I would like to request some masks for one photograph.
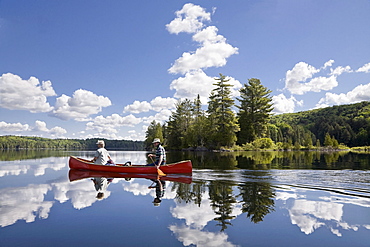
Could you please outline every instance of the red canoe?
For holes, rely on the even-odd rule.
[[[121,173],[125,173],[148,174],[157,174],[157,170],[156,167],[152,166],[139,165],[125,166],[118,164],[113,166],[103,165],[96,165],[90,161],[72,156],[70,156],[69,162],[69,166],[71,169],[99,171]],[[187,161],[182,161],[175,163],[168,164],[160,166],[160,170],[167,174],[183,174],[192,173],[192,164],[190,160],[185,160]]]
[[[167,176],[159,176],[156,174],[143,174],[127,173],[105,172],[98,171],[82,170],[70,169],[69,172],[69,179],[71,182],[83,179],[95,177],[118,178],[138,178],[155,179],[153,180],[159,179],[165,181],[179,182],[182,183],[191,184],[192,182],[192,175],[190,174],[167,174]]]

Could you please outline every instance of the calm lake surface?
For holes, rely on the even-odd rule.
[[[168,152],[169,163],[191,158],[193,165],[193,176],[168,176],[159,180],[155,177],[130,177],[124,174],[105,178],[98,174],[70,171],[68,165],[69,155],[92,159],[94,151],[16,151],[0,153],[0,246],[227,246],[370,246],[370,154],[302,152],[261,152],[213,153]],[[146,152],[109,151],[116,164],[130,161],[134,164],[148,164]],[[161,203],[152,203],[158,195],[161,199]]]

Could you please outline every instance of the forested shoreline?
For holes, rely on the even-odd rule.
[[[6,150],[23,149],[52,149],[75,150],[89,150],[96,149],[97,138],[89,139],[52,139],[39,137],[25,136],[10,136],[0,136],[0,149]],[[120,140],[110,140],[99,138],[99,140],[104,140],[108,149],[112,150],[116,150],[139,151],[144,150],[144,144],[142,141]]]
[[[273,104],[270,95],[271,91],[262,85],[259,79],[253,78],[248,80],[239,91],[241,96],[237,98],[238,104],[232,99],[231,91],[232,85],[228,84],[228,79],[220,73],[220,78],[215,78],[215,88],[210,94],[207,109],[203,111],[199,96],[193,101],[187,99],[179,100],[168,121],[162,125],[154,120],[149,126],[146,133],[145,147],[150,147],[153,137],[160,137],[167,149],[175,150],[319,150],[328,150],[349,149],[353,147],[364,147],[369,151],[370,141],[370,101],[365,101],[353,104],[335,106],[289,114],[273,115]]]

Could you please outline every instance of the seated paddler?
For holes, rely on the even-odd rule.
[[[94,158],[90,161],[93,162],[96,164],[103,165],[115,165],[110,156],[108,152],[104,147],[105,146],[105,142],[102,140],[98,140],[96,144],[98,147],[97,151],[95,153]]]
[[[155,150],[155,154],[148,154],[148,158],[149,156],[153,161],[153,157],[155,157],[155,159],[154,163],[149,164],[146,166],[156,166],[157,168],[162,165],[165,165],[166,163],[166,155],[165,150],[161,144],[161,142],[159,138],[155,138],[152,143],[153,143]]]

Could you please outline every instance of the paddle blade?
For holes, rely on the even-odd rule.
[[[159,176],[166,176],[165,172],[164,174],[158,167],[157,172]]]

